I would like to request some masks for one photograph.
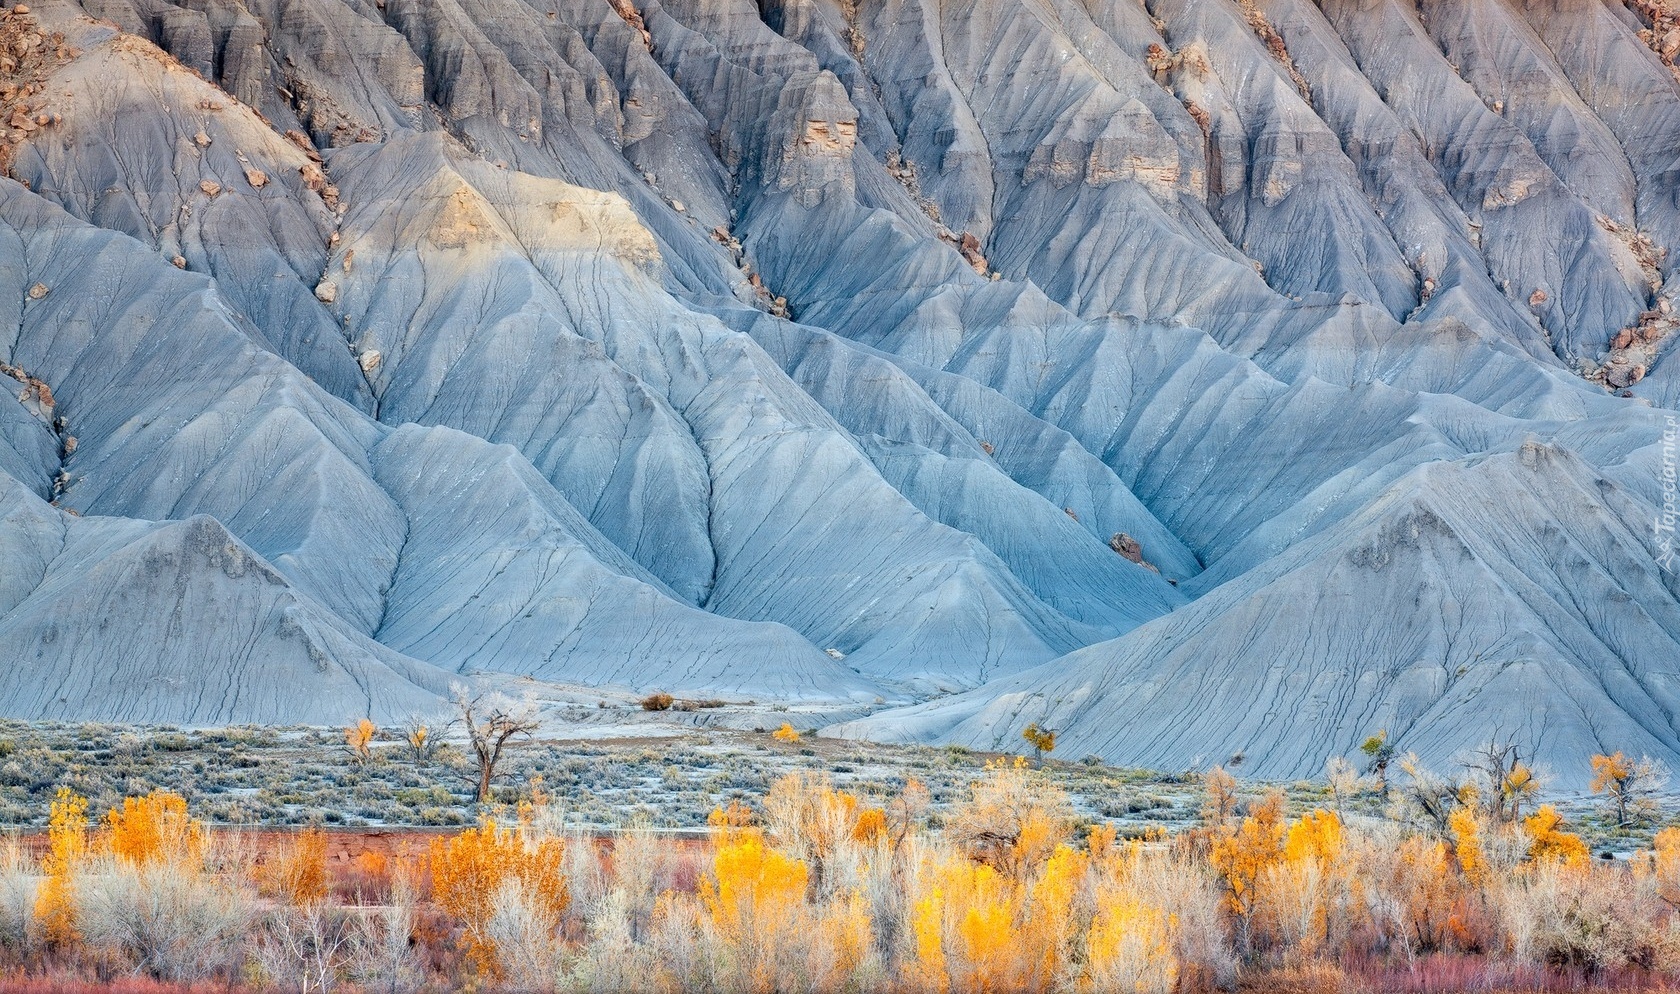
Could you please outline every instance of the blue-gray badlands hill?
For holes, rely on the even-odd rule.
[[[462,675],[506,673],[562,684],[876,710],[831,734],[1011,747],[1029,720],[1061,730],[1061,752],[1174,769],[1242,755],[1254,776],[1307,776],[1378,729],[1436,762],[1496,735],[1513,736],[1571,781],[1591,752],[1619,748],[1680,762],[1680,584],[1669,560],[1680,342],[1680,24],[1660,0],[433,0],[30,0],[0,17],[0,481],[0,712],[18,716],[196,723],[388,720],[429,707]]]

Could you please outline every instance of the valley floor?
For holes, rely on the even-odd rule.
[[[552,726],[508,752],[491,803],[471,803],[471,766],[459,742],[424,749],[387,730],[357,749],[350,729],[182,729],[0,722],[0,780],[14,834],[0,844],[0,991],[24,994],[255,992],[604,991],[967,994],[1229,991],[1320,994],[1678,989],[1680,961],[1680,808],[1666,799],[1641,804],[1621,830],[1587,798],[1549,800],[1507,777],[1507,791],[1477,791],[1473,772],[1436,777],[1406,761],[1386,786],[1339,771],[1325,782],[1243,783],[1224,769],[1168,774],[941,749],[872,745],[800,735],[793,726],[726,728],[742,714],[675,701],[670,711],[602,715],[588,739],[562,738]]]

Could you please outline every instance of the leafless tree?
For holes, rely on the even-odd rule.
[[[1345,804],[1348,800],[1361,792],[1363,784],[1359,775],[1352,763],[1342,756],[1332,756],[1326,762],[1326,779],[1332,795],[1335,811],[1339,816],[1343,814]]]
[[[313,901],[301,906],[277,908],[267,916],[264,941],[257,946],[257,958],[278,989],[293,994],[331,994],[336,989],[340,973],[349,955],[354,935],[350,918],[342,908],[333,907],[324,901]]]
[[[1461,786],[1423,766],[1415,754],[1407,753],[1399,758],[1399,765],[1406,778],[1404,782],[1395,785],[1391,793],[1393,804],[1391,816],[1400,821],[1419,823],[1439,837],[1448,833],[1451,814],[1463,804]]]
[[[1522,804],[1539,796],[1541,784],[1533,769],[1522,761],[1520,748],[1512,738],[1500,739],[1497,735],[1484,745],[1472,750],[1462,763],[1468,774],[1468,782],[1474,789],[1473,804],[1497,822],[1510,823],[1520,819]]]
[[[507,742],[517,735],[528,735],[540,727],[535,703],[527,701],[515,701],[499,693],[471,695],[463,685],[452,689],[459,720],[465,727],[476,759],[477,771],[475,800],[481,804],[491,799],[491,783]]]

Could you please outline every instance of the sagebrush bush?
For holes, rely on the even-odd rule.
[[[102,857],[80,877],[76,897],[76,915],[85,943],[117,952],[137,971],[163,981],[194,982],[236,973],[254,917],[253,895],[227,877],[191,872],[182,867],[158,862],[136,865],[116,858]]]
[[[35,951],[39,938],[35,914],[38,885],[34,870],[19,840],[13,836],[0,844],[0,956],[6,963],[21,964],[26,963]]]

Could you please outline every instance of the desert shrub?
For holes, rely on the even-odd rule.
[[[319,900],[301,905],[280,905],[266,912],[253,947],[257,968],[266,986],[286,994],[328,994],[335,989],[353,954],[356,936],[355,925],[344,909]]]
[[[869,816],[869,825],[860,827],[861,814],[857,797],[834,789],[827,773],[795,773],[783,777],[773,784],[764,801],[764,820],[768,840],[779,849],[809,866],[814,885],[823,893],[828,884],[828,867],[847,850],[885,830],[885,812]]]
[[[210,875],[190,867],[161,862],[137,864],[107,857],[79,880],[76,898],[77,921],[88,945],[117,951],[138,971],[162,981],[195,982],[235,972],[241,959],[241,949],[254,915],[251,895],[224,876]]]
[[[673,696],[667,693],[655,692],[643,698],[640,702],[641,708],[646,711],[665,711],[671,708],[674,702]]]
[[[364,914],[356,919],[349,973],[368,994],[415,994],[425,982],[425,967],[419,955],[418,928],[418,873],[412,865],[400,864],[393,869],[384,903],[373,914]]]
[[[382,905],[389,899],[396,877],[402,874],[401,861],[379,851],[370,851],[357,854],[332,879],[330,889],[333,896],[343,903]]]
[[[1133,883],[1130,860],[1120,859],[1117,866],[1102,873],[1095,892],[1095,910],[1086,937],[1086,956],[1080,988],[1098,991],[1118,990],[1135,991],[1141,994],[1169,994],[1176,990],[1181,968],[1175,933],[1180,927],[1176,914],[1150,901]]]
[[[1158,909],[1168,911],[1170,948],[1183,989],[1231,988],[1236,982],[1237,962],[1220,884],[1205,862],[1197,860],[1184,849],[1134,840],[1122,848],[1093,845],[1099,884],[1117,888],[1119,898],[1129,898],[1145,909]],[[1162,974],[1159,962],[1134,969],[1144,976]]]
[[[569,987],[588,994],[615,994],[620,991],[674,992],[683,989],[666,955],[659,950],[651,907],[645,920],[638,926],[639,912],[628,890],[615,888],[593,906],[586,924],[587,940],[569,971]]]
[[[1498,893],[1499,914],[1515,959],[1556,967],[1579,967],[1590,976],[1634,965],[1649,965],[1665,940],[1661,928],[1663,915],[1658,903],[1635,886],[1627,870],[1550,861],[1534,864],[1519,875],[1503,881]]]
[[[12,963],[23,963],[34,953],[39,937],[35,916],[37,885],[32,866],[19,840],[13,836],[0,843],[0,952]]]

